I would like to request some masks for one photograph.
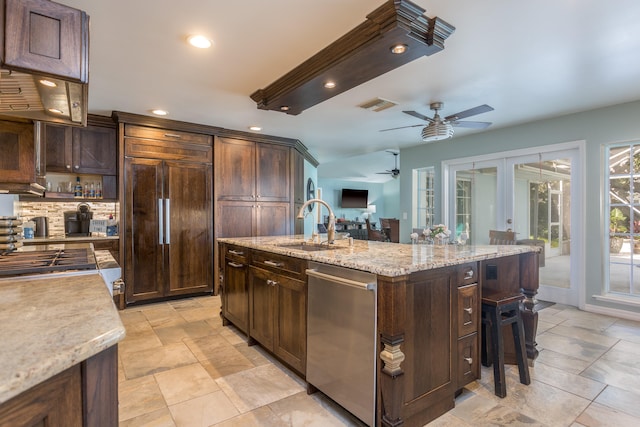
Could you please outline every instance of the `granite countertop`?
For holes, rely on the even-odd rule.
[[[285,246],[305,242],[305,235],[291,235],[289,236],[277,236],[234,238],[218,238],[217,241],[313,261],[366,271],[384,276],[393,277],[446,266],[457,265],[468,262],[501,257],[529,252],[539,252],[541,248],[527,245],[446,245],[404,244],[359,240],[353,240],[353,246],[349,245],[348,239],[336,240],[331,249],[315,251],[306,251]]]
[[[64,370],[116,344],[125,337],[125,330],[113,301],[99,273],[95,271],[89,274],[83,273],[51,275],[21,278],[0,279],[0,358],[2,365],[0,372],[0,404]]]

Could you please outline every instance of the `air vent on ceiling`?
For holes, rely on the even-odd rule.
[[[364,102],[358,105],[360,108],[367,109],[371,109],[372,111],[379,112],[397,105],[397,103],[385,99],[379,98],[374,98],[374,99]]]

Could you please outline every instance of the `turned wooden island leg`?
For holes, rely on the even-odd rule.
[[[538,322],[538,314],[535,308],[536,296],[538,292],[539,282],[539,253],[533,252],[520,254],[520,282],[525,299],[521,313],[523,321],[525,333],[525,344],[528,358],[532,366],[539,353],[537,349],[536,337]]]

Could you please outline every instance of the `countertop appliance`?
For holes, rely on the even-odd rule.
[[[90,206],[85,203],[80,203],[78,206],[76,211],[65,211],[64,216],[65,236],[73,237],[80,236],[90,236],[89,232],[90,222],[93,217],[93,212],[90,211]]]
[[[361,420],[371,426],[375,426],[376,404],[376,360],[377,355],[376,320],[377,279],[375,274],[320,263],[310,262],[306,272],[308,276],[307,381]]]
[[[49,235],[49,229],[48,218],[46,217],[35,217],[31,219],[35,224],[35,231],[34,236],[37,237],[48,237]]]

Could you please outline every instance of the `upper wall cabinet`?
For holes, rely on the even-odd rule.
[[[57,125],[48,123],[44,125],[42,134],[46,147],[46,172],[77,173],[84,174],[117,175],[117,138],[115,125],[112,121],[110,126],[99,125],[90,120],[89,125],[85,128]]]
[[[4,50],[2,54],[2,62],[4,66],[20,71],[35,72],[84,83],[88,83],[88,17],[85,12],[47,0],[1,0],[0,4],[4,13]]]
[[[85,12],[48,0],[0,0],[0,67],[2,75],[0,79],[0,114],[12,117],[19,117],[37,121],[61,123],[84,126],[87,120],[89,53],[89,18]]]

